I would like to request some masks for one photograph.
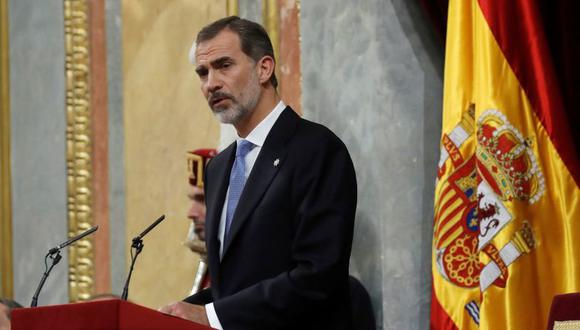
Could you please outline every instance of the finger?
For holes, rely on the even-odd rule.
[[[173,309],[173,304],[169,304],[169,305],[162,306],[162,307],[158,309],[159,312],[167,314],[171,314]]]

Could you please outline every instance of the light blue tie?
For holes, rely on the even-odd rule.
[[[229,232],[234,214],[235,212],[244,187],[246,179],[245,176],[245,156],[252,150],[255,145],[247,140],[240,140],[237,146],[235,160],[231,171],[229,185],[229,192],[227,204],[226,222],[224,238],[224,243]]]

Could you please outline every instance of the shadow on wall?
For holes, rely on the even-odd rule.
[[[437,164],[440,146],[439,139],[441,132],[444,65],[445,49],[432,25],[429,17],[423,10],[417,1],[393,0],[393,6],[397,14],[396,16],[404,32],[409,38],[409,43],[425,74],[424,78],[423,97],[424,102],[423,113],[424,132],[423,149],[424,187],[423,185],[421,209],[424,216],[424,221],[421,227],[421,242],[419,249],[421,263],[420,267],[419,292],[431,292],[431,259],[433,212],[433,204]],[[429,325],[430,303],[430,294],[426,296],[421,295],[419,303],[419,329],[426,329]]]
[[[379,231],[373,228],[373,223],[367,213],[359,210],[356,214],[355,229],[351,259],[351,275],[359,279],[363,284],[367,290],[370,296],[377,326],[379,330],[382,323],[382,309],[383,297],[382,290],[378,290],[377,287],[372,287],[365,283],[382,283],[382,265],[380,261],[380,249],[382,245],[379,238]]]
[[[443,79],[444,59],[445,50],[443,45],[439,40],[437,33],[432,25],[428,16],[422,9],[417,1],[394,0],[392,3],[397,15],[401,27],[408,37],[415,56],[420,60],[420,64],[426,72],[431,72],[435,73],[434,77],[438,77],[440,81]]]

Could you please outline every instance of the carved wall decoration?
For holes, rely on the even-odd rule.
[[[239,14],[239,7],[238,0],[227,0],[226,7],[227,15],[230,16],[235,16]]]
[[[262,23],[268,34],[271,40],[275,58],[278,59],[279,57],[280,32],[279,17],[280,12],[277,0],[262,0],[262,18],[263,22]],[[276,73],[277,77],[280,77],[280,69],[278,65],[276,68]]]
[[[90,93],[89,22],[89,9],[86,0],[64,0],[66,99],[66,112],[67,122],[66,139],[68,232],[69,237],[76,235],[92,227],[94,222],[92,204],[93,191],[92,186],[92,162],[91,151],[92,147]],[[94,292],[94,261],[93,240],[91,236],[82,239],[69,248],[69,298],[71,302],[88,299]]]
[[[13,275],[12,252],[12,223],[11,192],[10,150],[10,113],[9,107],[10,103],[9,96],[9,69],[8,28],[8,21],[7,0],[0,0],[0,91],[0,240],[1,244],[0,249],[2,260],[0,264],[0,296],[11,298],[13,297]]]

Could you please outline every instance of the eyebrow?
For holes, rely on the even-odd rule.
[[[222,66],[225,62],[232,61],[232,58],[228,56],[224,56],[214,60],[211,62],[210,63],[212,67],[218,67]]]
[[[188,197],[193,198],[197,197],[198,196],[203,196],[205,195],[204,192],[190,192],[189,194],[188,192]]]
[[[215,67],[220,67],[225,63],[229,61],[232,61],[233,63],[233,59],[231,57],[227,56],[223,56],[223,57],[218,58],[210,62],[210,66]],[[198,75],[200,75],[206,71],[207,69],[205,66],[201,65],[195,69],[195,70]]]

